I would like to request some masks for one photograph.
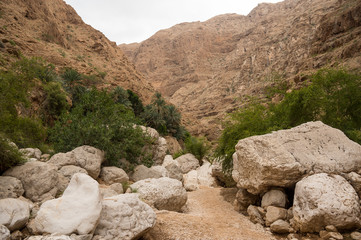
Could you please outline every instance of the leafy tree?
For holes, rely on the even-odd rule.
[[[135,116],[140,117],[141,115],[144,111],[144,107],[142,102],[138,96],[137,94],[136,94],[132,91],[128,89],[127,91],[128,95],[128,99],[131,103],[131,105],[133,109]]]
[[[122,88],[118,86],[112,91],[112,92],[114,99],[116,103],[122,104],[127,107],[131,107],[132,105],[132,104],[129,100],[129,95],[127,91]]]
[[[142,117],[148,126],[152,127],[162,134],[170,134],[180,139],[185,137],[184,135],[185,133],[184,128],[181,127],[181,115],[174,105],[170,105],[165,102],[160,93],[156,93],[153,97],[151,104],[147,105],[144,110]]]
[[[56,151],[69,151],[81,145],[90,145],[96,147],[105,151],[107,164],[117,166],[121,165],[120,159],[124,158],[132,163],[136,164],[142,152],[142,148],[146,144],[147,140],[143,135],[142,130],[134,125],[137,121],[132,111],[128,108],[121,104],[115,103],[113,96],[104,90],[100,91],[93,89],[84,93],[76,104],[69,113],[62,113],[60,119],[50,131],[50,139],[54,146]]]
[[[44,103],[44,118],[45,122],[51,125],[61,114],[63,112],[69,109],[70,106],[67,101],[67,97],[60,84],[61,83],[55,82],[50,82],[44,86],[44,88],[46,95],[46,99]]]

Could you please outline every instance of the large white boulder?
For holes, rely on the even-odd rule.
[[[103,199],[103,207],[98,225],[95,231],[95,235],[93,240],[108,240],[119,239],[126,240],[137,239],[143,235],[148,230],[154,226],[156,219],[156,215],[153,209],[139,199],[137,194],[123,194]]]
[[[189,172],[188,173],[183,175],[183,182],[184,188],[188,191],[194,191],[198,189],[199,188],[198,181],[198,175],[196,170],[193,170]]]
[[[4,225],[6,227],[11,231],[16,231],[14,230],[22,229],[26,224],[29,219],[30,215],[30,207],[28,203],[19,199],[9,198],[5,198],[7,199],[1,199],[0,202],[0,224]]]
[[[117,167],[111,166],[109,167],[103,167],[100,174],[100,178],[105,184],[110,185],[114,183],[121,183],[129,181],[129,178],[126,172],[122,169]]]
[[[104,162],[104,152],[100,150],[90,146],[84,146],[78,147],[71,151],[66,153],[60,153],[53,155],[48,162],[55,165],[59,168],[68,165],[73,165],[78,166],[86,170],[91,177],[97,179],[100,173],[101,167],[102,162]]]
[[[38,148],[21,148],[23,149],[19,149],[19,153],[20,151],[25,157],[30,158],[34,158],[38,160],[40,160],[42,153]]]
[[[217,186],[217,182],[215,178],[212,175],[212,166],[209,162],[205,161],[204,161],[202,166],[201,167],[197,169],[197,173],[198,183],[200,186],[213,187]]]
[[[160,210],[179,211],[185,204],[187,200],[187,194],[181,182],[175,179],[165,177],[157,179],[147,179],[139,181],[129,186],[138,193],[141,199],[142,199],[147,203],[151,205]]]
[[[360,226],[360,207],[358,195],[353,188],[343,177],[336,175],[331,175],[324,173],[320,173],[305,178],[296,184],[293,207],[294,223],[294,228],[299,230],[302,232],[318,232],[328,225],[334,225],[338,230],[349,229]]]
[[[81,173],[77,173],[72,178],[62,197],[43,203],[33,223],[33,227],[37,233],[55,233],[67,235],[72,233],[85,234],[92,232],[95,228],[102,208],[101,199],[98,183],[88,175]]]
[[[309,122],[288,130],[282,130],[260,136],[255,136],[240,140],[236,146],[236,151],[233,157],[233,169],[232,176],[237,183],[238,187],[243,188],[254,194],[265,192],[272,186],[286,187],[290,187],[307,175],[314,173],[345,173],[357,170],[361,168],[361,146],[347,138],[340,130],[330,127],[318,121],[319,122]]]
[[[181,170],[184,175],[192,170],[195,170],[199,168],[200,166],[198,159],[192,154],[191,153],[187,153],[187,154],[181,156],[175,159],[175,161],[177,161]]]
[[[9,198],[17,198],[23,195],[24,194],[24,190],[22,184],[20,180],[16,178],[8,176],[0,176],[0,199]]]
[[[58,178],[57,167],[51,164],[50,164],[37,161],[33,162],[28,162],[23,165],[12,168],[6,171],[3,175],[8,176],[14,177],[18,179],[22,182],[23,187],[25,191],[25,197],[35,202],[39,202],[45,199],[56,197],[55,196],[58,190],[57,186],[58,182]]]

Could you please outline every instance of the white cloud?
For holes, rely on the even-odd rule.
[[[280,2],[280,0],[247,0],[249,1],[241,0],[130,0],[126,1],[122,0],[64,0],[76,10],[86,23],[103,32],[110,40],[115,41],[119,44],[124,43],[139,42],[148,38],[159,30],[167,28],[182,22],[204,21],[217,15],[227,13],[234,13],[246,15],[259,3],[264,2]]]

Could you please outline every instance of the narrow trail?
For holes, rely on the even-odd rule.
[[[188,193],[188,200],[187,204],[188,210],[184,213],[179,213],[167,211],[161,211],[157,212],[157,222],[155,227],[146,235],[144,239],[149,240],[275,240],[271,233],[267,232],[261,227],[256,225],[249,221],[247,217],[234,210],[233,205],[225,200],[226,195],[225,189],[219,188],[202,188],[196,191]]]

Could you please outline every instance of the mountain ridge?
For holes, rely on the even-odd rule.
[[[261,4],[250,12],[247,16],[232,14],[220,15],[203,22],[197,22],[178,24],[168,29],[161,30],[145,41],[135,44],[119,46],[140,71],[151,83],[156,90],[161,92],[166,98],[180,109],[185,119],[185,124],[193,134],[205,135],[211,139],[216,139],[221,131],[221,121],[227,112],[231,112],[244,104],[240,99],[246,95],[257,96],[262,96],[264,87],[271,84],[270,80],[275,75],[280,75],[292,85],[296,86],[301,81],[305,80],[304,76],[322,67],[332,67],[341,66],[353,69],[359,69],[361,60],[360,52],[361,46],[360,39],[361,31],[360,24],[360,1],[326,0],[288,0],[275,4]]]

